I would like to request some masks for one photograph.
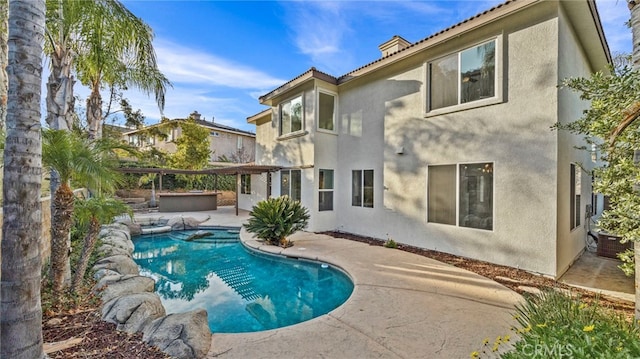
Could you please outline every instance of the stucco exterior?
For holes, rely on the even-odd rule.
[[[585,51],[585,39],[595,43],[593,36],[600,25],[590,2],[524,1],[507,3],[339,78],[332,78],[313,69],[261,98],[272,109],[249,119],[256,127],[257,144],[256,163],[302,169],[301,201],[311,212],[310,231],[336,230],[384,239],[391,238],[398,242],[520,268],[556,277],[563,273],[584,248],[585,226],[585,206],[591,198],[590,178],[585,172],[581,178],[581,226],[570,229],[570,164],[581,163],[587,171],[592,165],[589,154],[573,147],[581,144],[582,138],[552,129],[554,123],[576,120],[587,105],[574,94],[558,86],[566,76],[585,76],[605,68],[610,57],[605,41],[598,49],[591,42]],[[492,166],[493,196],[489,230],[428,222],[428,166],[469,164],[489,162]],[[494,97],[429,111],[427,101],[429,90],[428,63],[487,41],[495,41],[496,84]],[[279,136],[279,103],[304,93],[304,131],[293,135]],[[352,175],[353,170],[374,170],[373,208],[352,205]],[[333,91],[337,96],[335,132],[318,130],[316,105],[318,89]],[[318,211],[318,174],[321,169],[334,169],[334,207],[332,211]],[[279,196],[279,173],[272,175],[272,196]],[[266,190],[252,196],[256,199],[266,197]]]

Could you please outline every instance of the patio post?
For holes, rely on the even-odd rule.
[[[235,206],[236,216],[240,215],[239,214],[239,194],[241,183],[241,177],[239,173],[237,171],[236,174],[236,201]]]

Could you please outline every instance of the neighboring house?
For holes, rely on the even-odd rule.
[[[255,158],[255,134],[250,132],[234,128],[217,123],[204,120],[198,112],[194,111],[190,116],[196,123],[210,131],[209,139],[211,154],[210,162],[219,162],[223,157],[233,162],[242,163],[246,163],[253,162]],[[154,147],[168,153],[174,153],[177,149],[174,140],[180,137],[182,132],[178,122],[186,120],[184,119],[174,119],[172,124],[157,124],[138,130],[134,130],[124,133],[125,140],[132,145],[143,148]],[[157,136],[149,136],[148,133],[149,128],[164,125],[168,137],[164,139]]]
[[[567,77],[587,77],[595,71],[606,70],[612,59],[593,0],[569,1],[511,0],[412,44],[397,36],[380,46],[384,57],[337,78],[313,68],[261,97],[260,102],[270,108],[247,119],[256,125],[257,147],[256,164],[282,166],[282,170],[271,175],[244,175],[242,193],[239,205],[244,209],[265,198],[269,182],[272,196],[286,194],[301,201],[310,211],[309,231],[341,231],[379,238],[519,268],[558,278],[585,249],[586,227],[594,205],[599,214],[603,205],[591,192],[591,155],[575,147],[584,145],[582,137],[551,129],[558,121],[565,123],[578,119],[588,106],[577,94],[559,86]]]

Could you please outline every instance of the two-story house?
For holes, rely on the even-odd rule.
[[[584,144],[581,137],[552,129],[555,123],[577,120],[589,105],[568,89],[559,86],[567,77],[587,77],[596,71],[607,71],[611,58],[594,1],[513,0],[504,3],[414,43],[397,36],[381,45],[382,57],[337,78],[313,68],[259,98],[268,109],[247,119],[256,125],[256,164],[282,166],[268,181],[264,175],[253,175],[252,183],[271,183],[271,196],[288,195],[301,201],[311,212],[309,231],[341,231],[379,238],[519,268],[558,278],[585,248],[587,218],[601,209],[602,201],[592,201],[590,168],[594,167],[589,152],[575,148]],[[247,209],[267,196],[265,186],[253,186],[240,195],[240,206]]]
[[[195,111],[189,115],[196,123],[209,131],[209,142],[211,154],[210,162],[217,162],[223,159],[238,163],[247,163],[254,162],[255,158],[255,134],[251,132],[242,130],[217,123],[213,121],[207,121],[201,118],[201,114]],[[126,142],[134,146],[143,148],[154,147],[167,153],[174,153],[177,148],[175,143],[175,139],[179,138],[182,133],[180,122],[186,119],[172,119],[171,123],[155,124],[142,129],[133,130],[123,133]],[[150,135],[149,128],[157,127],[164,126],[163,132],[167,134],[166,138]]]

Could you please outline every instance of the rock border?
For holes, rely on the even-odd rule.
[[[158,295],[154,293],[155,281],[151,278],[140,275],[138,267],[132,258],[134,246],[131,237],[130,225],[135,223],[116,223],[103,226],[99,236],[102,244],[98,249],[100,258],[93,267],[94,277],[98,282],[92,290],[102,298],[102,320],[116,324],[117,329],[132,333],[139,332],[143,333],[143,341],[157,347],[166,353],[176,358],[187,359],[204,359],[209,351],[212,334],[208,325],[208,313],[202,309],[167,315]],[[194,223],[199,224],[195,219],[188,217],[174,221],[176,229],[186,229]]]

